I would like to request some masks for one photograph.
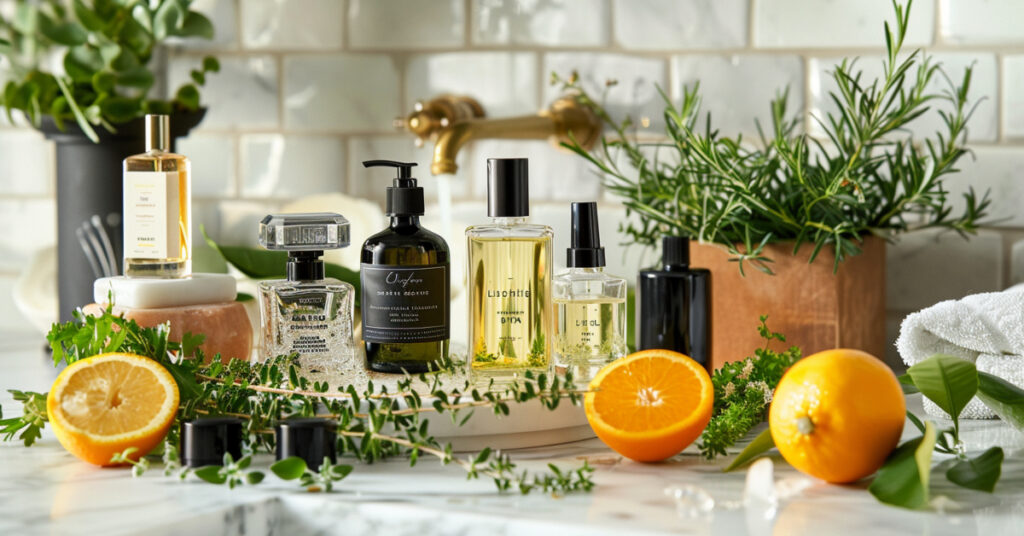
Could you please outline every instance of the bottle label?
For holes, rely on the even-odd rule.
[[[449,270],[447,264],[414,266],[376,265],[363,263],[360,272],[362,295],[361,305],[363,324],[363,338],[365,342],[388,343],[407,343],[440,341],[450,338],[449,315]]]
[[[179,172],[170,172],[129,171],[124,173],[123,213],[124,221],[124,254],[125,258],[148,259],[163,259],[180,257],[181,248],[179,226],[180,210],[179,187]]]

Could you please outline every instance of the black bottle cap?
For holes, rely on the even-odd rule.
[[[567,249],[567,267],[593,268],[605,266],[605,251],[600,242],[597,206],[597,202],[573,202],[571,206],[571,247]]]
[[[685,236],[665,236],[662,241],[663,253],[663,264],[666,269],[670,267],[688,267],[690,258],[689,245],[689,238]]]
[[[411,167],[417,166],[417,163],[409,163],[386,160],[369,160],[362,163],[367,168],[384,166],[397,168],[398,176],[394,178],[393,186],[387,188],[386,195],[386,216],[419,216],[425,213],[423,188],[417,185],[417,179],[411,176]]]
[[[320,251],[305,250],[307,251],[289,251],[289,257],[286,269],[286,276],[289,281],[316,281],[324,279],[325,275],[325,266],[321,257],[324,252]]]
[[[280,460],[294,456],[302,458],[310,470],[318,471],[325,457],[329,459],[332,463],[336,462],[336,443],[337,437],[335,421],[321,418],[294,418],[279,421],[275,428],[276,438],[276,459]]]
[[[225,417],[213,417],[187,421],[182,424],[180,444],[181,465],[194,468],[211,465],[222,465],[225,452],[230,454],[235,461],[242,458],[242,422],[239,418]]]
[[[528,159],[524,158],[491,158],[487,160],[488,182],[488,217],[525,217],[529,215]]]

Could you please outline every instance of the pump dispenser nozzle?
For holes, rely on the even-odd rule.
[[[605,266],[605,251],[600,243],[597,204],[593,202],[574,202],[571,206],[571,246],[567,251],[567,266],[571,268],[575,267],[584,268],[597,268]]]
[[[418,165],[414,162],[410,163],[386,160],[371,160],[362,162],[365,168],[377,167],[396,167],[399,175],[394,178],[393,186],[387,188],[386,199],[386,216],[420,216],[425,213],[423,188],[417,185],[417,179],[411,176],[411,168]]]

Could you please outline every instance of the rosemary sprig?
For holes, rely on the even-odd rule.
[[[881,79],[868,80],[853,60],[844,60],[830,73],[838,89],[830,95],[838,111],[813,118],[825,135],[821,140],[801,129],[800,114],[788,110],[788,90],[782,90],[770,104],[771,122],[766,130],[757,122],[758,140],[722,136],[714,127],[709,113],[701,120],[699,85],[684,88],[679,107],[663,92],[667,141],[637,141],[632,119],[616,120],[580,87],[575,75],[564,82],[555,75],[552,80],[575,92],[613,131],[590,153],[574,142],[564,145],[592,163],[605,179],[606,188],[622,198],[632,221],[621,228],[636,244],[653,247],[664,234],[686,235],[725,248],[742,270],[747,263],[771,274],[765,245],[791,241],[795,254],[805,245],[812,246],[811,262],[828,246],[835,270],[847,256],[858,254],[865,235],[888,236],[913,229],[937,226],[963,234],[975,232],[989,205],[988,194],[979,198],[971,188],[964,195],[964,212],[954,217],[945,182],[966,152],[967,123],[977,104],[967,98],[973,70],[967,67],[958,83],[946,75],[938,64],[919,50],[901,57],[911,6],[894,2],[896,28],[885,25],[886,52]],[[928,112],[940,115],[944,128],[921,142],[906,128]],[[931,91],[928,84],[939,78],[946,80],[946,90]]]
[[[113,314],[110,309],[96,318],[76,312],[74,322],[54,326],[48,336],[56,361],[73,362],[100,352],[131,352],[152,358],[167,368],[179,385],[180,405],[172,431],[164,445],[165,473],[171,473],[180,465],[175,448],[178,423],[204,415],[238,416],[244,419],[248,442],[253,449],[274,450],[273,423],[292,416],[322,416],[337,421],[339,453],[369,463],[393,456],[408,456],[413,466],[423,453],[434,457],[444,464],[453,463],[465,469],[468,478],[490,477],[500,491],[567,493],[590,490],[592,469],[587,465],[571,470],[552,469],[550,473],[521,472],[508,455],[488,448],[467,459],[454,457],[451,444],[442,444],[429,433],[429,421],[420,418],[426,412],[447,414],[456,425],[464,425],[477,409],[488,409],[497,415],[509,415],[511,405],[535,401],[552,411],[565,399],[576,405],[582,400],[582,392],[575,389],[571,375],[563,377],[527,372],[522,380],[506,386],[475,387],[467,381],[457,389],[444,388],[441,374],[404,375],[393,389],[370,382],[363,388],[345,384],[332,391],[327,383],[302,377],[293,356],[279,356],[260,364],[235,360],[224,366],[217,357],[207,364],[199,346],[203,337],[187,334],[179,344],[168,339],[169,325],[147,328]],[[46,424],[45,393],[11,392],[26,405],[23,416],[0,421],[6,441],[22,430],[21,437],[29,446]],[[208,474],[209,480],[240,483],[243,460],[239,460],[231,471]],[[452,367],[450,360],[441,367]]]

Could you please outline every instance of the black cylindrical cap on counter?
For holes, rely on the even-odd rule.
[[[318,471],[325,457],[333,463],[336,461],[336,446],[337,434],[335,421],[327,419],[315,418],[295,418],[279,421],[275,428],[276,438],[276,459],[280,460],[294,456],[302,458],[310,470]]]
[[[592,268],[605,266],[605,251],[600,242],[597,206],[597,202],[574,202],[571,206],[571,246],[567,251],[567,267]]]
[[[488,217],[525,217],[529,215],[528,158],[492,158],[487,160],[488,176]]]
[[[242,456],[242,422],[239,418],[225,417],[213,417],[187,421],[182,424],[180,452],[182,466],[195,468],[211,465],[222,465],[225,452],[230,454],[234,460],[239,460]]]
[[[690,259],[689,242],[689,238],[685,236],[665,236],[662,241],[663,257],[663,264],[665,269],[676,268],[685,268],[689,266]]]

